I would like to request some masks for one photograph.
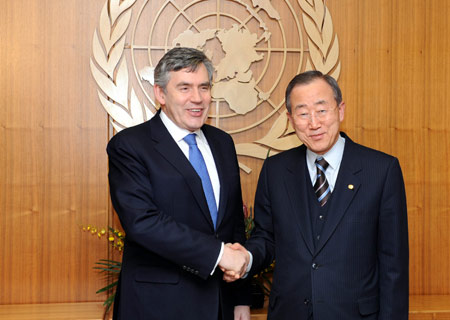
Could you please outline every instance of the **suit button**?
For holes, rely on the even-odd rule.
[[[324,218],[323,215],[320,215],[319,218],[321,220],[325,219]]]
[[[186,268],[188,267],[184,265],[182,268],[184,270],[188,269]]]
[[[199,274],[199,271],[197,270],[195,270],[194,274],[197,275]]]
[[[307,305],[311,302],[310,301],[309,299],[305,299],[304,302],[305,305]]]
[[[317,263],[313,263],[312,265],[312,269],[317,270],[319,267]]]

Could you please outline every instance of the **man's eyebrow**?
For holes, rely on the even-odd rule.
[[[304,107],[308,107],[307,106],[306,104],[299,104],[295,106],[294,105],[294,109],[299,109]]]
[[[188,82],[179,82],[181,83],[177,83],[176,87],[177,85],[177,87],[184,86],[191,86],[192,84]]]
[[[321,105],[325,105],[328,103],[324,100],[319,100],[313,103],[314,106]],[[294,107],[296,109],[297,109],[305,107],[309,107],[308,106],[307,104],[299,104]]]
[[[315,101],[314,105],[324,105],[328,103],[324,100],[320,100],[316,102]]]
[[[186,86],[193,86],[193,83],[184,81],[185,82],[181,82],[176,85],[177,87]],[[206,86],[210,87],[211,86],[209,82],[207,80],[206,82],[200,83],[199,86]]]

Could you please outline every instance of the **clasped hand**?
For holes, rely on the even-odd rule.
[[[224,273],[223,279],[228,282],[231,282],[241,278],[245,275],[248,264],[250,259],[249,254],[245,248],[241,244],[237,243],[233,244],[229,243],[224,245],[224,251],[221,259],[219,262],[219,267]]]

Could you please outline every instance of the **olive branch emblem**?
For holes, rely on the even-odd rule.
[[[143,102],[139,101],[135,91],[130,82],[127,61],[127,57],[124,53],[126,45],[126,33],[129,27],[132,16],[132,9],[137,0],[106,0],[100,15],[99,27],[94,31],[92,46],[92,56],[90,60],[90,66],[93,77],[97,85],[99,99],[103,107],[110,117],[110,122],[116,131],[138,124],[150,119],[154,115],[155,105],[150,108]],[[305,70],[318,70],[325,74],[331,74],[335,79],[339,78],[341,66],[339,59],[339,45],[338,38],[334,31],[330,13],[325,4],[325,0],[296,0],[303,11],[301,15],[307,38],[309,53],[306,58]],[[288,121],[286,113],[281,111],[279,116],[263,138],[253,142],[236,144],[237,155],[265,159],[269,153],[274,154],[301,144]],[[240,162],[240,167],[247,173],[251,173],[251,169]]]
[[[142,106],[136,95],[134,88],[130,88],[127,62],[124,53],[126,36],[124,36],[129,26],[132,14],[131,9],[136,0],[107,0],[104,5],[100,16],[99,32],[95,31],[93,38],[93,59],[91,58],[90,63],[91,71],[98,86],[98,96],[104,108],[111,118],[110,121],[116,131],[141,123],[149,119],[153,116],[153,112],[144,104]]]

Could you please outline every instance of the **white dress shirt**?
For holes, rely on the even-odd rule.
[[[328,168],[325,171],[325,175],[329,184],[332,192],[335,186],[336,181],[343,155],[345,144],[345,138],[339,136],[338,140],[330,150],[324,155],[319,155],[307,149],[306,156],[306,161],[312,184],[313,186],[317,178],[317,168],[315,164],[316,158],[322,156],[329,164]],[[251,252],[249,252],[251,259],[245,277],[251,268],[252,263],[253,259]]]
[[[217,170],[212,153],[206,138],[201,130],[199,129],[194,132],[191,132],[185,129],[178,127],[161,109],[160,117],[164,125],[181,150],[189,161],[189,145],[182,139],[189,134],[196,133],[196,137],[197,145],[205,161],[207,169],[213,189],[216,202],[217,210],[219,210],[220,190],[220,183]],[[222,242],[221,250],[220,250],[218,258],[214,267],[212,270],[211,275],[213,274],[218,264],[222,257],[224,248],[224,243]]]
[[[178,145],[188,160],[189,160],[189,146],[183,139],[189,134],[194,133],[198,136],[196,136],[197,145],[205,161],[207,169],[211,182],[213,189],[216,202],[217,209],[219,208],[220,192],[220,183],[217,170],[212,153],[206,138],[201,130],[199,129],[194,132],[191,132],[185,129],[179,127],[161,110],[160,118],[172,137]]]
[[[329,166],[325,171],[325,175],[331,190],[331,192],[333,191],[336,183],[337,177],[341,163],[343,155],[345,144],[345,138],[339,136],[338,140],[328,152],[323,155],[319,155],[315,153],[308,149],[306,153],[306,158],[308,169],[313,187],[317,178],[317,168],[315,164],[316,158],[321,156],[328,162]]]

